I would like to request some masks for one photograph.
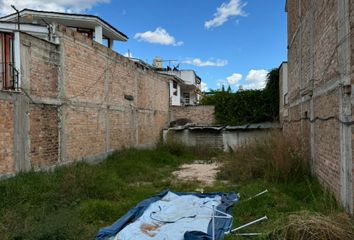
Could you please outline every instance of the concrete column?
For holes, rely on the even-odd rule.
[[[27,171],[31,169],[31,165],[29,153],[30,146],[29,135],[30,128],[29,121],[29,105],[27,97],[18,94],[15,98],[14,121],[14,128],[15,132],[14,136],[15,164],[15,168],[16,172]]]
[[[112,49],[113,49],[114,45],[114,40],[112,39],[108,39],[109,43],[107,44],[109,44],[109,48]]]
[[[311,54],[311,62],[310,66],[311,82],[311,89],[313,92],[314,86],[314,81],[315,77],[314,72],[314,65],[315,65],[314,60],[315,52],[314,37],[315,12],[314,1],[311,1],[310,6],[310,17],[309,15],[310,21],[310,34],[311,50],[310,48]],[[312,174],[316,175],[315,174],[315,158],[316,154],[315,149],[315,122],[311,120],[310,126],[310,144],[311,164],[311,168]],[[310,101],[310,105],[309,109],[310,113],[310,119],[312,120],[315,119],[314,96],[312,95]]]
[[[102,44],[103,38],[102,30],[102,26],[96,26],[95,29],[95,41],[98,43]]]
[[[352,108],[351,101],[351,95],[344,91],[342,87],[350,87],[351,81],[351,56],[350,29],[349,0],[337,1],[338,13],[338,58],[341,86],[342,86],[339,91],[340,111],[340,117],[341,121],[348,122],[352,121],[352,116],[351,112]],[[344,124],[340,124],[340,145],[341,161],[340,165],[341,197],[342,203],[346,210],[353,214],[353,196],[352,181],[353,176],[352,169],[353,171],[352,162],[352,129],[351,125]]]

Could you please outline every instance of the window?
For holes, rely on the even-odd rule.
[[[190,104],[190,94],[188,93],[183,93],[183,96],[184,102],[186,105]]]
[[[8,33],[0,32],[0,84],[1,82],[0,88],[6,90],[16,90],[17,88],[17,81],[18,73],[15,68],[14,66],[13,41],[13,35],[12,33]]]
[[[173,81],[173,88],[176,89],[177,89],[177,82],[175,81]]]
[[[91,29],[81,28],[77,28],[76,31],[87,37],[91,39],[93,39],[93,31]]]

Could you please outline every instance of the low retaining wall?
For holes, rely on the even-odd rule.
[[[270,130],[280,130],[279,124],[265,123],[260,124],[255,124],[240,126],[225,126],[227,127],[219,126],[187,126],[171,128],[164,130],[163,137],[165,142],[170,141],[170,140],[180,142],[188,146],[207,146],[211,148],[218,149],[225,151],[235,150],[240,147],[246,145],[264,137],[266,137]]]

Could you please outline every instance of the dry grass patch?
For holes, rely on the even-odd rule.
[[[284,182],[293,181],[310,175],[309,162],[302,150],[301,145],[296,142],[292,142],[287,138],[286,138],[279,132],[271,132],[267,137],[260,139],[253,143],[239,148],[235,151],[228,154],[225,154],[219,158],[224,164],[219,175],[220,178],[232,181],[236,183],[259,178],[263,178],[272,182]]]
[[[321,214],[317,213],[312,213],[305,211],[293,214],[292,214],[281,220],[279,223],[281,226],[274,230],[274,231],[271,235],[270,239],[275,240],[343,240],[354,240],[354,227],[349,217],[345,213],[335,215],[325,216]]]

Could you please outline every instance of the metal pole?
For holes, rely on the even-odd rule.
[[[234,235],[239,236],[259,236],[264,234],[262,233],[237,233]]]
[[[215,207],[213,203],[212,207],[213,211],[212,212],[212,240],[215,240]]]
[[[255,198],[260,196],[268,192],[269,192],[267,188],[265,191],[264,189],[264,191],[257,194],[252,197],[249,198],[245,201],[248,201]]]
[[[260,218],[249,223],[243,225],[232,230],[231,229],[231,233],[235,232],[241,229],[249,226],[254,224],[268,219],[268,218],[269,217],[265,216],[261,218]]]
[[[18,9],[13,5],[10,6],[17,12],[17,22],[18,28],[17,26],[18,29],[16,30],[20,31],[20,13]]]

